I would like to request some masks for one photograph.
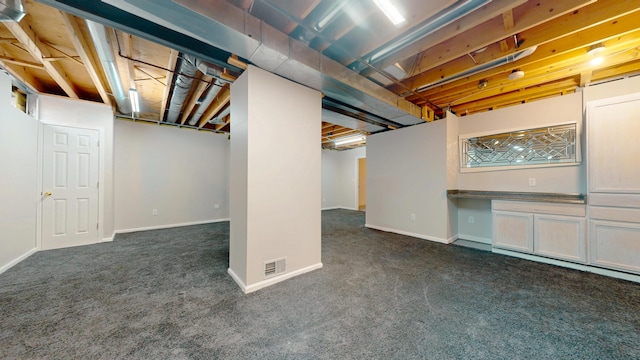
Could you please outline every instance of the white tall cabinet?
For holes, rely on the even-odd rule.
[[[640,144],[638,140],[640,133],[640,93],[591,102],[587,104],[587,129],[589,208],[589,260],[592,265],[635,273],[640,273],[640,167],[639,163],[640,153]]]

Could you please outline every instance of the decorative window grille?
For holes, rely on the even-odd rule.
[[[576,123],[559,125],[494,134],[461,139],[461,169],[497,167],[518,166],[544,166],[576,164],[580,163],[577,136],[577,128]]]

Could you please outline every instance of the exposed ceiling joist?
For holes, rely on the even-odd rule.
[[[92,53],[91,47],[81,31],[76,17],[70,14],[60,11],[61,14],[66,26],[69,37],[81,59],[84,66],[90,76],[92,81],[96,88],[103,102],[109,106],[113,106],[106,87],[103,78],[99,72],[99,66]]]
[[[159,116],[159,120],[162,121],[164,120],[166,109],[169,99],[173,77],[173,72],[175,69],[178,58],[178,51],[174,50],[171,50],[168,61],[165,82],[165,88],[162,96],[161,105]]]
[[[73,83],[68,76],[60,66],[54,62],[44,61],[43,59],[51,56],[50,51],[45,47],[39,46],[39,42],[35,33],[24,20],[20,23],[10,22],[5,23],[5,25],[17,40],[23,45],[33,58],[42,63],[47,72],[70,98],[77,99],[80,97]]]
[[[196,104],[210,84],[214,78],[205,74],[199,80],[192,94],[184,108],[180,121],[180,124],[184,124],[186,120],[190,117],[190,115]]]
[[[229,86],[225,85],[223,89],[221,89],[216,98],[211,104],[208,109],[204,112],[198,124],[198,127],[201,128],[205,126],[208,122],[210,120],[223,108],[230,102],[230,98],[231,94]]]

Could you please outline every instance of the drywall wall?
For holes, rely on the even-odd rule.
[[[230,264],[229,273],[245,292],[250,292],[296,275],[321,267],[321,147],[319,134],[321,130],[321,93],[292,82],[253,66],[249,67],[231,87],[232,99],[231,115],[234,123],[231,132],[230,190],[231,216],[230,251]],[[265,278],[265,263],[286,257],[286,271],[274,277]]]
[[[36,212],[39,201],[37,186],[37,176],[38,156],[37,152],[38,124],[35,119],[18,110],[11,105],[11,78],[5,73],[0,70],[0,127],[0,151],[3,155],[0,159],[1,174],[0,179],[0,231],[0,273],[1,273],[36,251]]]
[[[456,200],[458,219],[457,226],[458,238],[473,241],[490,244],[492,240],[493,234],[492,223],[491,200],[485,199],[467,199],[461,198]]]
[[[367,200],[366,227],[399,233],[441,242],[449,242],[453,240],[449,230],[450,226],[449,201],[446,196],[447,184],[447,119],[434,122],[422,124],[402,129],[372,135],[367,138]]]
[[[466,116],[459,118],[459,136],[465,137],[552,125],[571,122],[578,122],[580,132],[582,128],[582,96],[580,92],[569,95],[561,96],[534,102]],[[464,172],[459,174],[458,189],[476,190],[535,192],[586,193],[586,182],[583,175],[586,162],[584,160],[580,166],[566,166],[523,169],[514,169],[495,171]],[[529,178],[536,178],[536,187],[529,186]],[[582,148],[583,159],[585,152]]]
[[[102,168],[99,181],[100,185],[99,194],[99,221],[101,225],[99,229],[99,239],[105,240],[112,240],[114,228],[114,195],[113,154],[113,135],[114,119],[111,107],[104,104],[80,100],[76,100],[63,97],[46,95],[39,95],[37,99],[36,118],[44,124],[56,125],[99,130],[100,134],[100,145],[99,162]]]
[[[115,228],[117,232],[201,223],[228,219],[228,167],[229,141],[225,135],[157,125],[139,122],[116,120],[115,125]]]
[[[341,208],[353,210],[357,210],[357,175],[357,159],[366,157],[366,147],[360,147],[354,149],[341,151],[327,150],[322,150],[322,209],[330,209]]]

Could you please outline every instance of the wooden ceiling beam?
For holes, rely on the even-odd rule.
[[[228,85],[225,85],[225,87],[221,89],[216,98],[209,107],[203,114],[199,122],[198,127],[201,128],[217,113],[225,106],[230,102],[230,97],[231,93]]]
[[[513,10],[515,25],[509,32],[505,31],[502,16],[497,17],[436,45],[421,53],[421,60],[415,72],[420,73],[438,66],[499,41],[503,39],[546,22],[591,3],[596,0],[565,0],[561,2],[554,0],[529,1]],[[527,43],[525,47],[532,46]]]
[[[192,94],[185,105],[184,110],[180,119],[180,124],[184,124],[189,117],[197,102],[200,98],[204,92],[209,86],[213,78],[205,74],[198,80],[194,80],[198,83],[197,84]]]
[[[172,49],[170,50],[169,59],[167,65],[167,69],[165,81],[165,87],[162,98],[160,111],[159,118],[159,122],[164,120],[166,108],[169,100],[169,96],[173,79],[173,73],[175,69],[178,57],[178,51]]]
[[[129,88],[137,89],[136,84],[136,80],[134,64],[129,58],[133,58],[133,40],[132,35],[126,33],[122,33],[123,37],[123,47],[124,53],[126,57],[125,60],[127,68],[127,72],[129,80]],[[115,33],[114,36],[118,36]]]
[[[0,66],[5,69],[14,77],[19,81],[26,85],[33,91],[37,93],[46,92],[46,91],[42,85],[31,73],[26,71],[24,67],[9,63],[6,60],[0,59]]]
[[[40,64],[42,63],[37,63],[20,60],[8,57],[0,56],[0,60],[4,61],[3,62],[12,64],[20,66],[34,68],[42,70],[44,70],[44,65]]]
[[[515,26],[514,22],[513,9],[508,9],[510,10],[506,11],[502,14],[504,30],[508,32],[510,32]]]
[[[527,2],[524,0],[504,0],[502,1],[494,1],[473,12],[473,15],[464,17],[430,34],[406,47],[402,48],[395,52],[381,63],[376,64],[377,68],[382,69],[415,55],[422,53],[431,47],[441,42],[445,39],[453,38],[457,35],[465,33],[469,30],[514,8]]]
[[[421,92],[422,96],[434,100],[451,92],[456,92],[473,89],[479,80],[497,76],[506,77],[512,69],[517,68],[524,70],[547,66],[553,66],[559,63],[576,60],[575,57],[581,57],[580,62],[586,53],[586,47],[594,43],[605,42],[609,48],[616,49],[632,46],[640,36],[640,30],[637,29],[637,25],[640,21],[640,11],[618,19],[614,22],[606,22],[594,27],[590,27],[571,36],[563,37],[539,46],[534,54],[513,64],[507,64],[479,74],[469,76],[451,83]],[[467,59],[461,59],[449,65],[455,68]],[[414,97],[407,97],[410,102]],[[435,76],[429,79],[436,81]]]
[[[46,71],[70,98],[79,99],[78,93],[73,83],[63,69],[56,62],[43,61],[43,59],[52,56],[46,47],[40,47],[38,38],[34,31],[28,26],[27,22],[23,19],[20,23],[10,22],[6,22],[5,25],[16,39],[22,44],[31,55],[35,59],[43,64]]]
[[[67,32],[72,43],[82,62],[102,100],[105,104],[114,107],[108,94],[108,88],[105,84],[104,78],[100,70],[98,63],[92,54],[91,47],[82,32],[75,16],[64,12],[60,11],[66,27]]]
[[[490,108],[496,109],[497,108],[538,99],[559,94],[572,92],[578,86],[578,82],[576,78],[571,78],[563,80],[544,84],[539,84],[523,90],[519,89],[515,91],[501,94],[497,96],[464,103],[451,107],[457,114],[471,114],[480,111],[484,111]]]

